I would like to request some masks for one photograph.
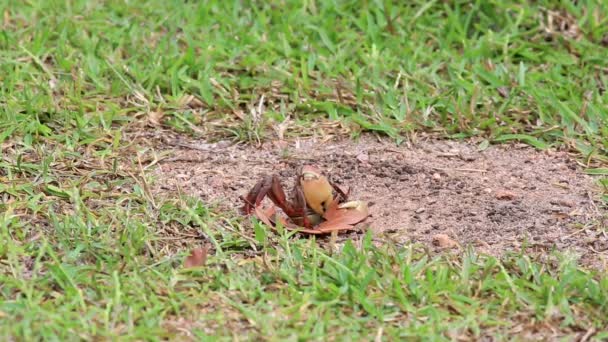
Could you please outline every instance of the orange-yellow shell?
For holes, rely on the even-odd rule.
[[[333,200],[333,189],[327,178],[320,173],[317,169],[311,166],[304,166],[302,170],[302,176],[300,179],[300,183],[307,205],[315,212],[320,215],[323,215],[330,204]]]

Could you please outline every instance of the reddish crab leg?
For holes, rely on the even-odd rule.
[[[330,181],[330,184],[332,187],[336,192],[342,199],[340,202],[344,202],[347,201],[350,194],[350,188],[345,192],[340,186]]]
[[[301,188],[297,186],[296,186],[294,190],[295,190],[295,194],[294,198],[295,202],[295,206],[299,209],[302,214],[302,225],[306,228],[311,228],[312,226],[307,214],[308,210],[304,194]]]
[[[264,196],[269,190],[268,181],[268,177],[265,177],[257,183],[255,185],[243,199],[242,195],[241,198],[245,203],[242,209],[244,213],[248,215],[251,214],[254,209],[262,200]]]
[[[285,193],[277,175],[265,176],[261,181],[256,184],[243,200],[245,203],[242,210],[247,214],[249,214],[261,203],[265,196],[268,196],[272,202],[283,210],[288,217],[303,217],[303,224],[306,228],[310,228],[312,226],[308,218],[305,214],[307,211],[307,205],[303,193],[299,187],[296,187],[295,200],[293,204],[288,201]]]

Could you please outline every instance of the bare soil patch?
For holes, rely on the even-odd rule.
[[[606,269],[608,254],[608,234],[606,230],[606,211],[592,199],[597,194],[595,180],[582,172],[578,164],[566,152],[552,151],[542,152],[519,145],[491,146],[481,152],[476,145],[465,142],[432,140],[420,141],[411,146],[397,146],[391,141],[364,134],[358,141],[346,140],[322,142],[311,139],[286,142],[268,142],[261,146],[212,144],[201,141],[184,141],[159,144],[156,149],[170,152],[170,157],[161,161],[155,175],[159,178],[154,191],[161,193],[181,192],[200,197],[203,201],[217,205],[222,210],[237,212],[242,203],[239,199],[266,173],[277,173],[282,177],[284,185],[290,189],[297,167],[303,164],[315,164],[330,175],[338,184],[353,187],[352,198],[370,201],[372,216],[361,227],[371,229],[379,240],[390,239],[399,243],[420,242],[433,250],[442,249],[446,236],[451,240],[447,245],[462,251],[464,246],[473,246],[477,251],[498,256],[510,251],[519,251],[524,245],[529,252],[546,253],[554,249],[572,251],[581,256],[584,264]],[[347,233],[347,237],[358,233]]]

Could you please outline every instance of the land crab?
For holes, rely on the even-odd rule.
[[[367,203],[360,201],[348,201],[350,190],[346,191],[330,180],[317,167],[310,165],[305,165],[299,169],[289,200],[278,175],[274,174],[265,176],[250,190],[246,196],[240,198],[244,201],[243,212],[247,215],[254,214],[259,219],[266,224],[273,227],[280,223],[288,229],[295,229],[303,233],[312,234],[326,234],[336,231],[350,230],[354,229],[356,224],[362,222],[369,216]],[[261,204],[266,196],[276,205],[264,209]],[[283,217],[277,212],[276,207],[280,208],[287,218]]]

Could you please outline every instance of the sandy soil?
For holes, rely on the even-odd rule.
[[[572,251],[581,256],[584,263],[605,268],[608,260],[607,212],[593,198],[597,195],[595,179],[587,175],[567,153],[555,151],[540,152],[521,145],[491,146],[481,152],[476,145],[464,142],[429,140],[398,146],[392,142],[365,134],[358,141],[346,140],[323,142],[312,140],[269,142],[260,146],[240,145],[168,138],[154,147],[159,152],[169,152],[169,157],[161,161],[156,171],[156,192],[169,195],[179,191],[193,195],[224,210],[236,212],[243,203],[239,200],[264,174],[275,173],[281,176],[287,188],[291,187],[297,166],[314,163],[344,187],[352,187],[352,198],[369,201],[372,215],[360,228],[371,229],[379,239],[389,239],[398,243],[419,242],[437,251],[434,241],[438,234],[445,234],[463,247],[473,246],[478,252],[499,255],[511,251],[519,251],[524,245],[533,253],[547,253],[554,249]],[[343,235],[347,237],[358,234],[354,232]]]

